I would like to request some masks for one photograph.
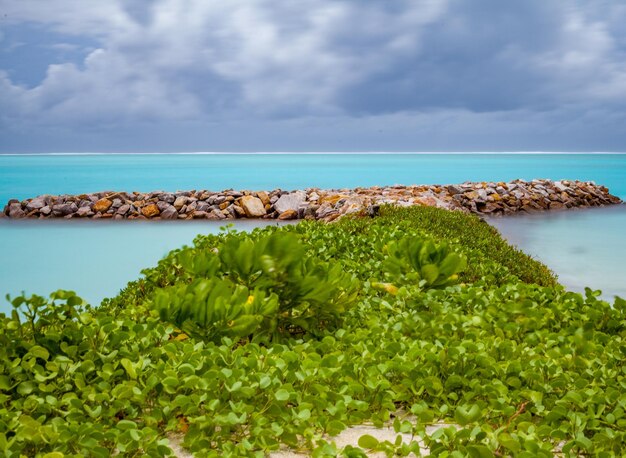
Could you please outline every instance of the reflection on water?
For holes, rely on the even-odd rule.
[[[561,283],[569,289],[582,292],[586,286],[603,291],[603,297],[610,299],[616,295],[626,298],[626,204],[607,207],[550,212],[497,218],[487,220],[500,231],[506,239],[551,268],[558,276]]]
[[[200,221],[168,222],[123,222],[37,221],[15,221],[3,220],[0,224],[0,312],[7,312],[11,307],[3,297],[8,293],[14,296],[24,291],[28,294],[46,295],[58,289],[72,290],[92,304],[98,304],[103,298],[113,296],[130,281],[139,277],[142,269],[153,266],[172,249],[191,244],[197,234],[218,233],[225,222]],[[262,221],[236,221],[234,228],[238,230],[250,230],[277,222]]]

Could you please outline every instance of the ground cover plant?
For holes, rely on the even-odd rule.
[[[395,456],[420,455],[420,445],[440,457],[543,456],[620,456],[626,444],[625,301],[604,302],[591,289],[584,295],[565,291],[546,267],[506,244],[491,227],[472,215],[419,207],[407,209],[384,208],[378,218],[357,218],[330,224],[306,221],[294,226],[198,237],[193,246],[174,251],[115,297],[93,308],[70,292],[58,291],[46,299],[37,296],[12,298],[15,313],[0,318],[0,452],[6,457],[121,456],[170,456],[169,438],[179,437],[186,449],[198,456],[266,456],[286,446],[316,456],[366,456],[376,450]],[[382,425],[391,422],[398,433],[408,434],[391,443],[363,435],[357,447],[337,448],[332,438],[348,427],[366,422]],[[434,433],[428,427],[442,424]]]

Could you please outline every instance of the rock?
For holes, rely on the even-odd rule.
[[[320,206],[316,212],[316,218],[319,219],[325,218],[331,214],[337,213],[336,211],[331,204],[330,204],[326,202]]]
[[[69,203],[57,204],[52,206],[52,213],[56,216],[66,216],[71,214],[77,212],[78,208],[74,202]]]
[[[258,193],[257,191],[257,196],[261,201],[262,202],[264,207],[270,204],[270,198],[266,191],[260,191]]]
[[[287,194],[283,194],[274,204],[275,210],[281,214],[289,210],[293,210],[297,211],[301,205],[306,202],[306,193],[303,191],[297,191]]]
[[[20,203],[11,203],[9,206],[9,211],[8,216],[12,218],[23,218],[27,215],[26,214],[22,209]]]
[[[246,216],[249,217],[263,217],[266,213],[265,207],[262,200],[260,198],[249,195],[241,197],[240,204],[243,209]]]
[[[52,212],[50,206],[46,206],[41,209],[40,208],[40,213],[47,216],[48,215]]]
[[[178,217],[178,212],[174,206],[168,204],[165,208],[160,209],[161,212],[160,215],[161,218],[167,220],[177,219]]]
[[[288,220],[297,219],[299,213],[295,210],[289,209],[291,210],[287,210],[279,215],[278,218],[280,220]]]
[[[117,209],[116,214],[125,215],[128,213],[131,208],[131,205],[127,204],[124,204]]]
[[[26,209],[29,213],[30,212],[34,210],[39,210],[45,206],[46,206],[46,203],[44,198],[40,196],[33,199],[29,201],[26,205]]]
[[[210,211],[211,209],[211,207],[207,202],[203,201],[198,201],[196,204],[196,211],[201,211],[206,213]]]
[[[194,211],[192,216],[194,220],[195,219],[205,219],[208,215],[206,212],[202,211]]]
[[[157,201],[159,202],[156,202],[157,207],[159,210],[161,212],[170,206],[171,205],[166,202],[162,201]]]
[[[114,198],[112,202],[111,208],[116,209],[117,209],[123,205],[123,201],[118,198]]]
[[[174,207],[178,210],[179,210],[186,204],[188,199],[187,196],[177,196],[173,204]]]
[[[161,213],[157,205],[153,203],[151,203],[141,208],[141,214],[146,217],[149,218],[157,216]]]
[[[461,187],[454,185],[449,185],[444,188],[448,191],[449,194],[454,195],[458,194],[462,194],[464,191]]]
[[[95,202],[93,206],[93,211],[103,213],[107,211],[112,205],[112,201],[106,198],[102,198]]]
[[[82,217],[86,217],[94,215],[94,214],[90,207],[88,206],[82,206],[84,207],[79,207],[76,213],[77,216]]]
[[[243,208],[237,205],[232,205],[232,207],[231,207],[234,211],[235,212],[235,216],[240,217],[245,217],[246,215],[246,213]]]
[[[167,203],[171,204],[175,202],[176,198],[173,194],[168,193],[164,193],[159,196],[159,200]]]

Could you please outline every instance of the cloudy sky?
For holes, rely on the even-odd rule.
[[[626,6],[622,0],[523,0],[157,0],[0,0],[0,152],[161,151],[622,151],[626,149]]]

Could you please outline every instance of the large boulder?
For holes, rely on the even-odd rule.
[[[240,204],[244,211],[247,217],[261,217],[265,215],[266,211],[262,200],[256,197],[248,195],[241,197]]]
[[[281,214],[289,210],[293,210],[297,212],[300,207],[306,202],[306,193],[303,191],[296,191],[288,194],[284,194],[274,203],[274,207],[277,212]]]

